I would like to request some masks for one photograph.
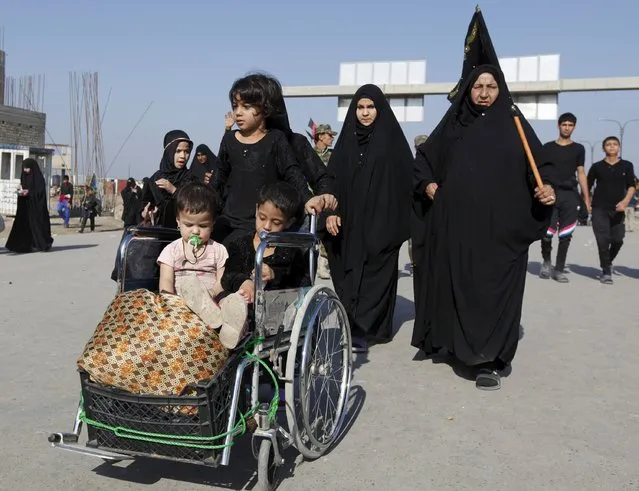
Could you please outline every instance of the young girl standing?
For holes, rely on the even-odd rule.
[[[222,213],[216,224],[214,235],[215,240],[226,244],[241,235],[252,230],[254,226],[255,206],[260,188],[266,184],[282,180],[292,185],[301,196],[309,213],[318,213],[322,211],[325,201],[321,196],[313,198],[302,170],[296,160],[285,136],[281,131],[266,129],[266,120],[275,110],[266,85],[260,75],[249,75],[236,81],[229,92],[229,96],[238,130],[226,132],[221,142],[219,154],[219,166],[217,175],[212,184],[222,197],[223,203]]]

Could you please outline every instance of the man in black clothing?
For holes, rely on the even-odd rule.
[[[625,233],[625,210],[628,206],[636,190],[636,180],[633,166],[631,162],[619,158],[620,144],[618,137],[610,136],[603,141],[603,147],[606,157],[601,161],[594,163],[589,171],[587,179],[589,190],[596,182],[596,188],[593,195],[592,206],[592,225],[597,244],[602,272],[600,280],[604,284],[612,284],[612,264],[622,246]]]
[[[63,195],[68,195],[69,203],[72,206],[74,190],[73,188],[73,184],[70,183],[69,177],[68,175],[64,175],[63,177],[63,181],[60,188],[60,194]]]
[[[588,210],[590,206],[590,199],[584,167],[585,151],[584,146],[573,141],[571,137],[576,125],[576,117],[571,113],[564,113],[558,118],[559,137],[554,141],[549,142],[544,145],[546,160],[554,164],[556,176],[556,200],[551,221],[546,236],[542,239],[541,244],[543,263],[540,273],[541,279],[547,279],[551,277],[562,284],[569,281],[564,271],[567,254],[570,242],[578,220],[578,210],[580,202],[577,190],[577,180],[582,191],[583,200]],[[559,241],[554,272],[551,264],[552,239],[556,232]]]

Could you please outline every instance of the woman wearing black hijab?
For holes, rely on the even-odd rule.
[[[155,224],[168,228],[176,228],[177,224],[174,197],[178,189],[186,183],[197,180],[186,167],[193,145],[187,134],[181,130],[172,130],[165,135],[164,142],[164,151],[159,170],[149,178],[145,178],[142,197],[143,219],[149,221],[153,215]]]
[[[416,261],[415,288],[416,315],[412,344],[429,355],[444,350],[463,365],[474,368],[477,388],[487,390],[500,388],[500,372],[510,364],[517,350],[529,245],[542,238],[548,225],[554,199],[550,166],[542,160],[541,143],[524,117],[519,116],[544,183],[543,188],[537,190],[522,143],[513,120],[513,103],[479,11],[471,23],[465,52],[467,61],[461,82],[450,96],[452,105],[428,140],[417,148],[414,171],[414,209],[417,213],[413,231],[414,256]]]
[[[6,243],[6,248],[14,252],[23,253],[35,251],[49,251],[53,242],[51,231],[47,195],[45,181],[38,164],[36,160],[30,158],[23,160],[23,169],[21,175],[21,189],[18,193],[18,200],[16,216],[9,236]]]
[[[335,194],[339,204],[337,213],[327,219],[327,229],[330,234],[325,242],[334,286],[348,313],[355,347],[365,350],[367,342],[385,342],[391,339],[397,287],[399,249],[409,236],[412,156],[411,149],[389,104],[381,90],[376,85],[364,85],[354,95],[346,116],[344,124],[328,165],[329,174],[334,177]]]
[[[286,137],[297,161],[300,165],[311,189],[316,196],[325,195],[327,209],[337,205],[332,196],[332,180],[323,162],[308,140],[304,135],[293,132],[291,128],[281,86],[278,80],[270,76],[262,75],[270,96],[273,100],[274,112],[267,118],[266,123],[267,128],[280,130]]]
[[[134,178],[130,177],[127,181],[127,186],[122,190],[121,195],[123,202],[123,206],[122,221],[123,219],[125,229],[130,226],[134,226],[138,224],[140,220],[140,215],[141,207],[140,207],[142,192],[141,188],[137,184]]]
[[[205,182],[205,174],[208,173],[214,174],[218,166],[218,160],[216,156],[206,144],[199,144],[196,148],[193,160],[189,169],[192,176],[201,182]]]

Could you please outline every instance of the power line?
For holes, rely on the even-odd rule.
[[[154,102],[155,101],[151,101],[139,119],[136,123],[131,131],[126,138],[113,159],[113,160],[109,166],[106,171],[105,176],[107,175],[126,144],[132,135],[147,113]]]

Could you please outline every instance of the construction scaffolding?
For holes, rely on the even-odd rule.
[[[82,183],[93,186],[98,194],[102,195],[102,187],[99,183],[103,181],[105,176],[104,161],[104,151],[102,133],[102,120],[100,112],[98,73],[69,73],[69,88],[71,141],[72,157],[72,172],[74,176],[74,182],[78,184]]]
[[[44,105],[45,83],[45,76],[41,74],[39,75],[34,75],[15,77],[5,77],[4,86],[4,105],[37,112],[43,112]]]

